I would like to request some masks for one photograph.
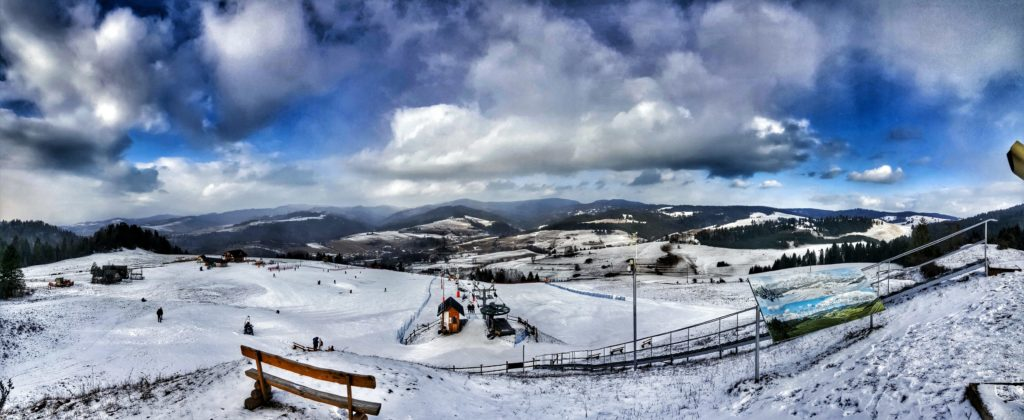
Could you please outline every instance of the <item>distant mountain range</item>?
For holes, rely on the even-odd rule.
[[[79,235],[88,235],[111,223],[124,222],[154,229],[167,236],[177,245],[195,252],[217,252],[230,247],[246,248],[256,255],[270,255],[290,249],[319,250],[326,244],[354,234],[379,231],[421,235],[418,242],[424,244],[422,234],[435,235],[439,238],[449,235],[465,238],[498,237],[539,230],[575,230],[598,229],[637,232],[645,238],[654,239],[673,233],[726,224],[749,217],[754,213],[781,213],[812,218],[843,216],[883,219],[893,223],[912,223],[916,220],[951,221],[956,217],[935,213],[905,212],[886,212],[866,209],[830,210],[807,208],[786,209],[763,206],[712,206],[653,204],[615,199],[586,203],[560,198],[504,202],[488,202],[465,199],[404,209],[388,206],[354,206],[350,207],[299,205],[288,205],[263,209],[248,209],[196,215],[159,215],[141,218],[121,218],[81,223],[63,227]],[[365,245],[356,248],[366,250]]]

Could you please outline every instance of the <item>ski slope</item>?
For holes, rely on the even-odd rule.
[[[951,282],[922,292],[901,303],[891,304],[875,318],[876,330],[867,331],[867,320],[856,321],[761,349],[761,383],[752,382],[753,360],[751,353],[689,365],[599,375],[541,376],[476,376],[445,371],[409,361],[349,352],[290,354],[293,358],[320,366],[376,375],[378,389],[356,391],[357,397],[384,403],[380,418],[432,418],[436,417],[561,419],[570,418],[706,419],[735,418],[977,418],[963,394],[967,382],[1011,382],[1024,380],[1019,361],[1024,357],[1024,330],[1018,327],[1024,319],[1024,274],[1012,273],[960,282]],[[100,415],[122,418],[340,418],[342,411],[277,391],[275,398],[282,406],[249,412],[241,408],[241,400],[251,391],[252,382],[241,374],[249,365],[237,355],[237,337],[231,337],[227,359],[216,361],[208,353],[219,353],[211,343],[202,354],[189,354],[213,362],[200,370],[156,384],[150,399],[140,403],[138,392],[102,391],[89,397],[51,403],[35,412],[26,408],[7,414],[13,418],[59,417],[80,418]],[[34,377],[34,373],[15,376],[15,383]],[[15,395],[17,402],[27,401],[25,393]],[[466,353],[463,365],[472,363],[472,357]],[[258,323],[256,340],[264,340]],[[52,364],[61,359],[46,356]],[[95,369],[95,365],[73,369]]]
[[[16,342],[0,361],[0,372],[15,379],[14,404],[42,395],[65,393],[97,380],[106,385],[140,377],[191,371],[237,360],[239,344],[282,354],[293,354],[291,342],[309,344],[315,335],[342,351],[438,366],[505,362],[523,357],[523,348],[514,346],[510,337],[488,341],[480,318],[470,319],[463,333],[406,346],[399,343],[395,334],[412,317],[417,324],[436,320],[436,305],[442,300],[441,282],[429,276],[340,266],[325,263],[279,260],[281,272],[242,263],[200,271],[194,259],[176,262],[184,256],[163,256],[140,251],[127,251],[82,258],[24,269],[35,295],[0,305],[0,319],[16,319],[44,327],[42,332],[3,338]],[[631,334],[631,303],[592,298],[536,283],[497,286],[499,298],[512,308],[512,316],[522,316],[554,340],[527,344],[526,356],[606,345],[626,340]],[[729,312],[727,308],[705,306],[697,302],[667,302],[643,299],[640,303],[639,333],[646,334],[676,328]],[[89,284],[88,268],[94,263],[146,264],[145,279],[113,285]],[[45,282],[58,273],[75,281],[75,287],[47,290]],[[245,336],[240,331],[246,317],[251,317],[257,335]],[[156,323],[155,310],[164,308],[164,322]],[[446,285],[447,295],[455,293],[454,282]]]

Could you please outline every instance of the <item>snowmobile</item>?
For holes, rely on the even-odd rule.
[[[243,334],[248,335],[254,335],[254,329],[249,316],[247,316],[246,320],[243,327]]]

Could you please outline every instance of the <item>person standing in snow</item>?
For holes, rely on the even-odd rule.
[[[315,351],[318,349],[319,339],[318,337],[314,337],[313,340],[313,350]]]
[[[156,313],[158,318],[158,322],[162,322],[163,311],[162,307],[159,307]]]

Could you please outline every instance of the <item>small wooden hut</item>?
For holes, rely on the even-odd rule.
[[[463,324],[462,318],[465,314],[463,307],[454,297],[448,297],[438,306],[438,315],[440,318],[440,332],[443,334],[454,334],[460,331]]]

